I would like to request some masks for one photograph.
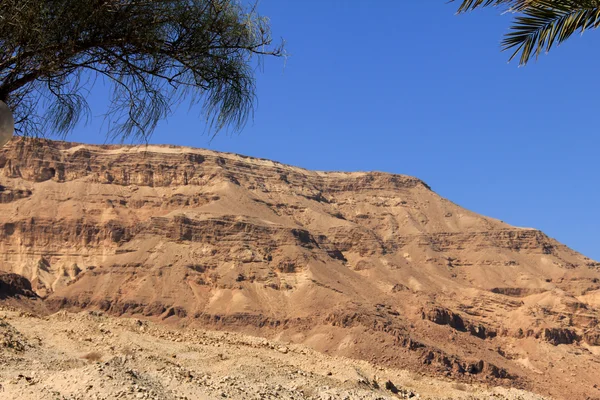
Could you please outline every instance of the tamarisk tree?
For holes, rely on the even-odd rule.
[[[282,44],[273,45],[268,19],[259,15],[255,7],[232,0],[0,0],[0,99],[12,109],[18,132],[27,135],[38,135],[50,132],[64,135],[72,131],[78,122],[89,117],[91,110],[87,100],[92,86],[100,81],[111,88],[106,116],[109,135],[115,138],[147,139],[161,119],[168,117],[177,105],[185,100],[199,107],[199,114],[206,118],[203,124],[215,133],[225,128],[240,129],[253,113],[255,100],[255,68],[264,56],[283,56]]]

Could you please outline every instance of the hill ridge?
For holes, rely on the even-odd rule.
[[[589,371],[600,355],[600,264],[568,248],[536,229],[512,227],[506,223],[471,212],[434,193],[422,180],[404,175],[377,173],[314,172],[269,161],[199,149],[191,152],[176,146],[159,147],[165,151],[124,151],[120,145],[79,145],[63,142],[16,139],[0,151],[0,270],[25,276],[50,310],[98,310],[118,316],[134,316],[171,324],[238,331],[300,343],[324,352],[461,380],[521,387],[559,397],[568,392],[578,399],[596,393],[600,378]]]

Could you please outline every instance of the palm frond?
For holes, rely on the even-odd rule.
[[[555,1],[551,0],[537,0],[530,3],[520,16],[515,17],[515,22],[510,31],[502,42],[503,50],[515,49],[509,60],[513,60],[520,53],[519,65],[525,65],[533,57],[537,57],[543,52],[547,52],[555,45],[562,43],[577,31],[583,32],[588,29],[596,29],[600,24],[600,5],[598,1],[572,0]]]
[[[536,0],[463,0],[460,6],[459,5],[458,13],[463,13],[474,10],[478,8],[494,6],[501,6],[511,10],[519,11],[526,7],[530,3]]]
[[[520,54],[519,64],[524,65],[534,57],[536,58],[543,52],[548,52],[552,47],[565,41],[578,30],[582,33],[588,29],[594,29],[600,27],[600,0],[462,0],[458,13],[471,11],[477,8],[495,6],[503,7],[509,11],[517,14],[510,29],[502,42],[502,50],[515,50],[510,57],[510,61]]]

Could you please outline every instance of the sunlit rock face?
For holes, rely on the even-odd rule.
[[[519,228],[470,212],[437,195],[425,183],[413,177],[373,172],[350,173],[310,171],[266,160],[190,148],[170,146],[98,146],[16,138],[0,150],[0,270],[24,275],[50,309],[99,309],[107,313],[243,331],[306,344],[322,351],[464,379],[529,386],[561,397],[561,389],[580,399],[600,378],[592,366],[598,359],[600,280],[599,265],[536,230]],[[564,369],[578,379],[564,380]]]

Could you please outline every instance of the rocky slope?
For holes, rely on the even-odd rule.
[[[171,400],[206,400],[227,398],[241,400],[272,399],[311,400],[339,400],[450,399],[545,400],[540,396],[518,390],[499,387],[491,388],[423,377],[409,372],[382,367],[365,362],[323,355],[301,345],[288,344],[237,334],[214,332],[195,329],[173,329],[138,319],[116,318],[94,311],[71,314],[61,311],[49,317],[40,318],[0,306],[0,397],[4,400],[79,400],[83,399],[106,400],[122,399]]]
[[[467,211],[434,193],[424,182],[411,177],[378,173],[329,173],[308,171],[265,160],[195,149],[169,146],[94,146],[60,142],[15,140],[0,151],[0,269],[25,276],[50,310],[98,309],[113,315],[135,316],[191,327],[232,330],[299,343],[325,352],[469,382],[478,381],[524,388],[560,398],[567,393],[574,398],[600,397],[600,378],[594,371],[600,359],[600,332],[598,325],[600,301],[600,265],[533,229],[518,228]]]

